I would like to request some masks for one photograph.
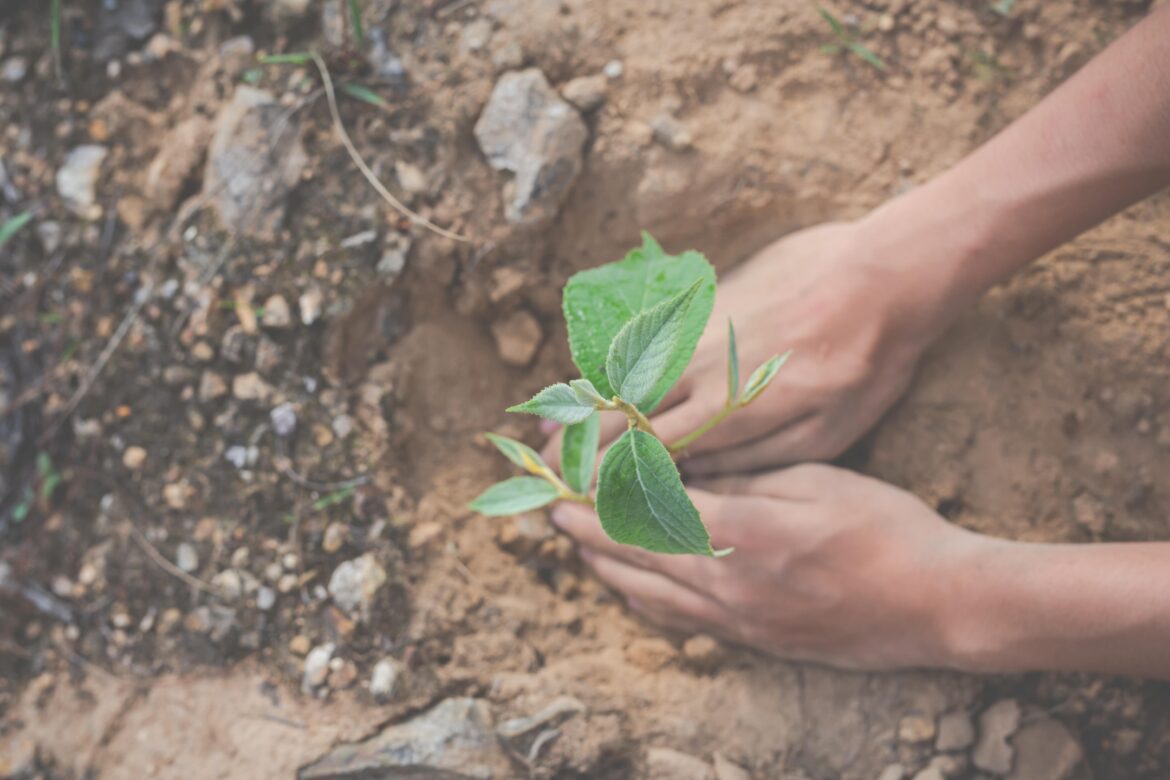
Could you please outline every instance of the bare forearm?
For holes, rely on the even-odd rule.
[[[1030,544],[991,540],[972,556],[946,597],[952,639],[953,665],[973,670],[1011,672],[1045,669],[1088,671],[1170,679],[1170,543],[1067,545]]]
[[[868,239],[891,250],[878,255],[906,258],[906,271],[930,300],[922,304],[948,312],[973,300],[1008,274],[1122,209],[1170,184],[1170,45],[1170,6],[1160,7],[1029,112],[944,174],[882,207],[863,220]]]

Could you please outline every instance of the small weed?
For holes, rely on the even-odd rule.
[[[361,13],[360,0],[347,0],[349,16],[353,39],[353,44],[355,48],[360,50],[364,47],[365,37]]]
[[[10,218],[0,225],[0,249],[11,240],[19,230],[31,221],[33,214],[29,211],[25,211]]]
[[[832,13],[822,6],[818,5],[817,10],[830,27],[836,41],[832,43],[823,44],[820,48],[822,52],[835,55],[841,53],[852,53],[876,69],[883,72],[888,68],[883,60],[858,40],[845,27]]]
[[[64,81],[64,73],[62,57],[61,37],[62,23],[62,15],[61,0],[51,0],[50,21],[50,32],[51,46],[55,70],[59,81]]]
[[[340,85],[340,90],[351,97],[379,108],[385,108],[388,104],[382,97],[372,90],[362,85],[354,83],[344,83]]]
[[[1008,17],[1010,15],[1016,0],[995,0],[990,5],[992,11],[1004,17]]]
[[[313,510],[318,512],[340,504],[347,500],[355,491],[355,487],[351,485],[327,494],[315,501],[312,506]]]

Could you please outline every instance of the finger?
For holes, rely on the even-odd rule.
[[[725,610],[718,602],[660,574],[633,566],[617,559],[593,552],[582,551],[583,558],[601,580],[628,598],[660,615],[667,615],[682,619],[694,625],[718,625]]]
[[[825,459],[836,454],[825,448],[822,435],[823,426],[819,417],[808,417],[803,420],[762,438],[743,444],[687,458],[679,464],[682,472],[688,479],[708,477],[735,472],[751,471],[782,466],[803,461]]]
[[[741,411],[734,412],[716,426],[687,447],[688,455],[707,453],[732,447],[740,447],[771,435],[790,426],[798,424],[813,416],[817,409],[814,401],[794,398],[768,415],[766,421],[757,415]],[[661,421],[657,418],[651,419],[657,433],[669,444],[692,432],[709,420],[721,410],[724,389],[716,388],[702,396],[711,399],[701,404],[690,403],[680,406],[677,411],[662,415]]]

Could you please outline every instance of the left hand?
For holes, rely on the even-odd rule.
[[[590,508],[564,503],[554,508],[553,521],[581,545],[580,554],[602,580],[625,595],[633,608],[659,623],[681,629],[707,632],[787,658],[812,660],[841,667],[873,669],[919,666],[953,666],[947,594],[964,575],[963,564],[992,541],[948,523],[911,494],[871,478],[829,466],[807,465],[738,480],[734,496],[693,489],[688,491],[710,531],[714,548],[734,547],[736,551],[726,558],[656,554],[609,541]]]

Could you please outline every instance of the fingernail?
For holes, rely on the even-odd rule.
[[[550,435],[556,432],[560,426],[560,424],[550,420],[542,419],[540,422],[540,430],[547,435]]]

